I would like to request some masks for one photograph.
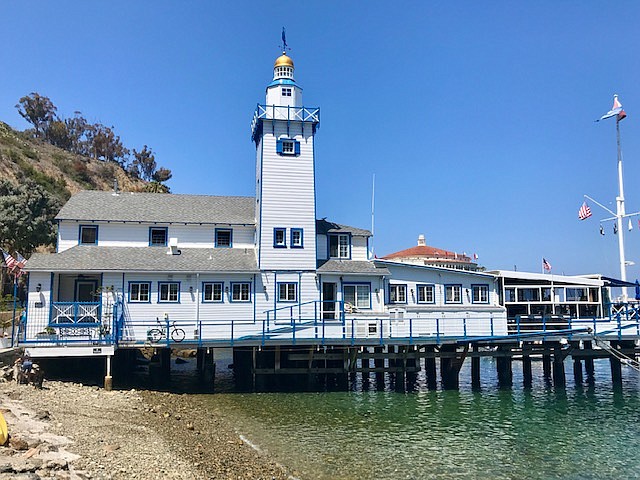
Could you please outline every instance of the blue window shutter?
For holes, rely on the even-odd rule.
[[[276,152],[279,154],[282,154],[282,142],[281,140],[277,140],[276,148]]]
[[[299,141],[295,141],[295,155],[300,155],[300,143]]]

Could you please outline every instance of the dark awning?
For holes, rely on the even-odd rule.
[[[602,276],[601,278],[605,283],[607,286],[614,287],[635,287],[637,283],[633,282],[623,281],[619,279],[614,279],[616,278]]]

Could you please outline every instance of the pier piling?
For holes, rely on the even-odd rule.
[[[530,353],[533,345],[529,342],[523,342],[522,347],[522,358],[523,380],[523,384],[524,388],[529,389],[532,387],[532,365]]]
[[[477,390],[481,388],[480,367],[480,356],[472,356],[471,361],[472,389]],[[476,342],[473,346],[473,351],[476,355],[479,351],[479,347]]]

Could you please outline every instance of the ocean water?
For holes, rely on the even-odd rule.
[[[566,363],[567,383],[566,389],[556,389],[543,379],[541,362],[533,363],[533,389],[523,390],[520,364],[514,361],[514,388],[499,390],[494,360],[483,357],[481,367],[483,383],[480,391],[471,391],[469,364],[462,369],[460,391],[427,391],[424,376],[418,376],[415,393],[395,393],[387,384],[384,391],[376,391],[372,375],[371,390],[363,391],[359,383],[349,392],[305,393],[215,393],[201,396],[213,408],[224,412],[237,424],[238,432],[281,462],[299,471],[305,479],[640,479],[640,375],[628,367],[623,367],[623,385],[620,390],[612,387],[608,360],[596,360],[595,382],[575,384],[570,361]],[[218,384],[223,388],[228,380],[223,365],[219,364]]]

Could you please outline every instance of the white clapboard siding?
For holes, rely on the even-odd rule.
[[[352,260],[368,260],[368,248],[367,237],[361,236],[352,236],[351,239],[352,244],[351,249]]]
[[[29,275],[28,306],[27,311],[26,336],[26,340],[33,340],[38,332],[42,332],[49,323],[49,315],[52,289],[54,292],[57,286],[51,284],[51,274],[44,272],[31,272]],[[40,291],[38,292],[38,286],[40,286]]]
[[[215,228],[228,228],[232,229],[233,248],[253,248],[255,240],[255,226],[213,225],[148,224],[119,223],[115,222],[103,223],[97,222],[93,223],[71,222],[65,221],[60,223],[58,242],[58,251],[60,252],[79,244],[79,225],[98,225],[98,245],[103,246],[132,247],[149,247],[149,231],[151,227],[166,227],[168,233],[167,238],[177,238],[179,247],[184,248],[213,248],[215,243]]]
[[[287,122],[275,121],[275,134],[272,134],[271,122],[266,121],[263,130],[260,211],[260,250],[259,254],[260,268],[266,270],[315,270],[316,262],[315,204],[313,137],[311,125],[306,124],[303,135],[301,122],[291,122],[287,136]],[[279,155],[276,151],[276,141],[282,137],[293,138],[300,142],[300,155],[296,156]],[[303,248],[290,248],[291,228],[303,228]],[[286,248],[274,248],[274,228],[286,228]]]

